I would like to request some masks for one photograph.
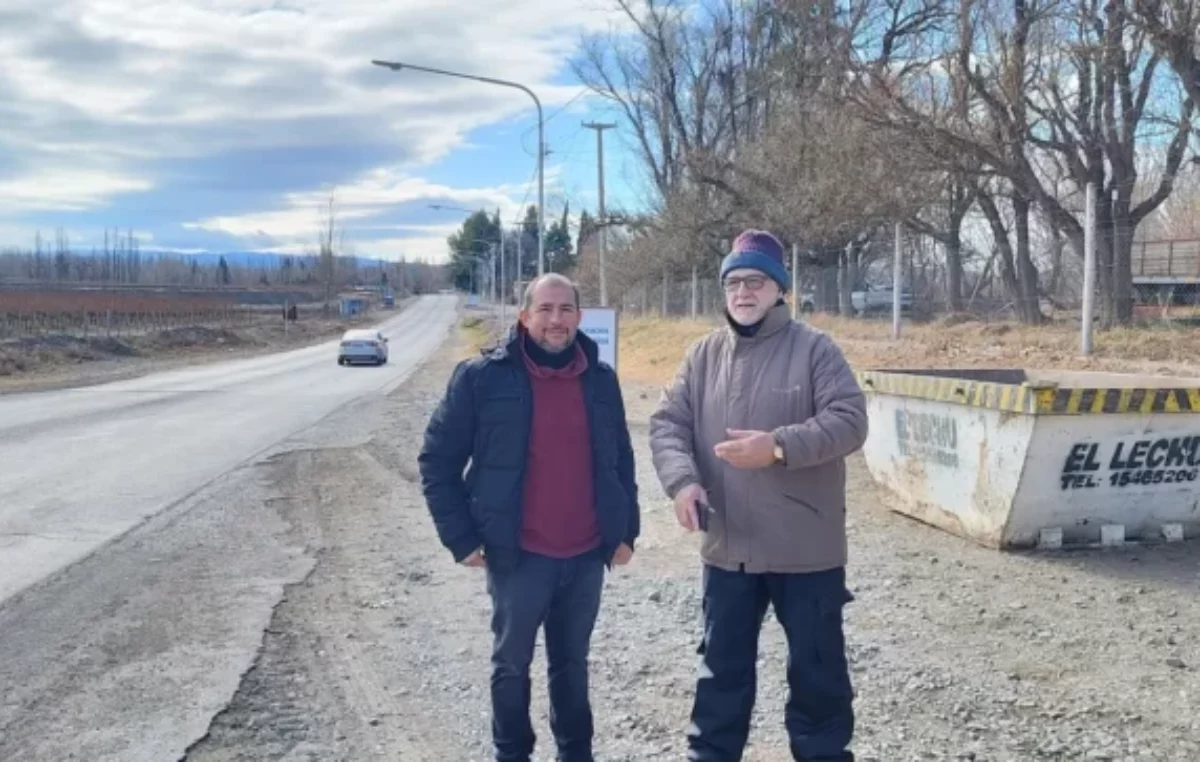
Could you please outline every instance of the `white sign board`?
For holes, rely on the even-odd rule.
[[[618,323],[616,310],[612,308],[586,307],[582,309],[579,330],[598,344],[600,360],[617,370],[617,357]]]

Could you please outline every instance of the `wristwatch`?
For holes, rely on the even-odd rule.
[[[783,464],[786,462],[784,450],[776,435],[774,450],[773,449],[775,463]]]

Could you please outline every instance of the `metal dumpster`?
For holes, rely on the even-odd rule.
[[[1143,540],[1177,540],[1200,533],[1200,379],[1101,373],[994,369],[986,370],[876,370],[857,373],[868,400],[872,430],[863,451],[872,477],[902,498],[893,509],[994,549],[1121,542],[1128,538]]]

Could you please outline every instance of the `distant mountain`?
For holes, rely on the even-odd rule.
[[[229,266],[253,269],[277,269],[285,257],[291,257],[293,261],[306,260],[314,264],[317,260],[317,256],[299,255],[289,255],[270,252],[242,251],[193,253],[164,250],[142,249],[140,253],[145,257],[160,257],[178,259],[189,262],[193,260],[203,266],[215,265],[223,256]],[[377,258],[351,257],[359,267],[375,267],[387,261]]]

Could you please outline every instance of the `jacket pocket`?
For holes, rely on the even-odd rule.
[[[768,392],[769,408],[774,412],[773,419],[788,424],[798,424],[803,423],[812,417],[812,391],[808,385],[797,384],[788,387],[776,388],[770,388]]]
[[[486,395],[480,402],[478,414],[479,422],[484,425],[509,424],[517,421],[520,417],[522,409],[522,396],[516,392],[493,392]]]
[[[783,492],[783,497],[791,503],[795,504],[811,512],[815,516],[821,516],[820,512],[812,504],[801,498],[795,496],[787,492]]]

